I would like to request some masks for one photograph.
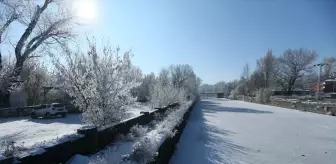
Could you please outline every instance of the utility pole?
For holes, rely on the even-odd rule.
[[[319,100],[320,86],[321,77],[322,71],[322,67],[329,64],[325,63],[321,62],[321,63],[313,65],[313,66],[317,67],[315,66],[319,67],[318,81],[316,93],[316,99]]]
[[[334,72],[333,73],[333,77],[332,77],[335,81],[332,81],[333,87],[333,93],[335,93],[335,88],[336,78],[336,71]]]

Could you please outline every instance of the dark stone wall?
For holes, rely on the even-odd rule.
[[[45,152],[35,155],[30,155],[17,160],[24,164],[35,164],[39,163],[50,164],[55,164],[62,163],[66,161],[74,155],[77,154],[84,154],[90,150],[87,145],[89,145],[92,143],[87,141],[90,136],[84,136],[84,137],[71,141],[69,141],[59,144],[53,146],[48,148],[45,148]]]

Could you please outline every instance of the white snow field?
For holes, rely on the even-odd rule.
[[[205,164],[209,163],[220,164],[336,164],[336,117],[312,113],[304,112],[283,108],[238,101],[213,99],[203,100],[203,101],[196,105],[192,112],[187,125],[181,137],[177,148],[171,160],[171,164],[183,164],[187,163],[198,164]]]
[[[76,132],[77,129],[82,126],[81,123],[79,114],[68,114],[65,118],[61,118],[39,119],[31,119],[30,117],[10,118],[0,118],[0,141],[11,140],[16,141],[14,142],[21,144],[23,141],[24,147],[30,147],[37,143],[45,141],[49,141],[58,138],[62,136],[71,134]]]

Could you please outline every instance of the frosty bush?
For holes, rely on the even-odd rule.
[[[273,93],[269,88],[261,88],[257,90],[256,93],[256,101],[259,103],[269,103],[271,101],[271,97]]]
[[[198,89],[201,81],[195,74],[191,66],[186,64],[180,65],[172,65],[168,68],[162,69],[158,76],[156,78],[154,83],[150,86],[149,95],[151,103],[156,107],[162,107],[172,103],[178,102],[181,104],[187,100],[195,101],[199,97]]]
[[[14,154],[20,152],[18,151],[22,151],[28,149],[24,147],[23,144],[24,143],[18,144],[12,140],[6,140],[2,141],[2,142],[0,146],[0,152],[4,153],[2,155],[6,157],[10,157],[14,155]]]
[[[148,161],[152,160],[159,147],[164,140],[169,137],[173,137],[176,133],[176,131],[174,131],[175,126],[181,123],[183,119],[183,117],[185,113],[191,105],[190,101],[175,110],[170,110],[164,120],[157,124],[153,130],[149,132],[137,142],[134,144],[132,153],[129,157],[129,160],[135,161],[138,163],[148,163]]]
[[[264,102],[266,103],[270,103],[271,101],[271,96],[273,95],[273,91],[271,89],[267,88],[265,88],[264,91]]]
[[[130,134],[134,137],[140,137],[145,135],[147,131],[147,128],[146,128],[142,126],[137,124],[138,125],[133,126],[130,130]]]
[[[180,124],[183,119],[185,113],[193,102],[189,101],[179,107],[173,110],[168,110],[171,111],[164,114],[168,114],[165,116],[161,122],[157,122],[154,127],[148,129],[144,127],[138,125],[133,127],[131,131],[139,131],[135,133],[141,134],[144,133],[139,137],[129,140],[133,142],[118,142],[113,144],[113,146],[109,147],[100,154],[97,158],[93,158],[90,162],[90,164],[108,164],[112,163],[125,164],[142,164],[149,163],[157,154],[158,148],[166,138],[171,137],[176,133],[173,129],[176,125]],[[132,144],[132,150],[129,149],[130,144]],[[146,132],[143,130],[146,129]],[[152,129],[149,131],[147,130]]]
[[[184,89],[182,88],[177,88],[170,85],[154,84],[150,90],[150,101],[154,106],[155,107],[163,107],[173,103],[177,102],[181,104],[185,102],[186,100],[186,94]]]
[[[237,100],[237,97],[238,93],[237,89],[234,89],[230,92],[229,99],[236,100]]]
[[[144,164],[151,160],[153,157],[153,152],[156,152],[157,150],[157,143],[150,137],[146,136],[137,142],[133,145],[133,151],[128,158],[128,160],[134,161],[141,164]]]
[[[65,63],[62,62],[52,54],[54,64],[58,72],[60,88],[73,98],[73,103],[83,111],[83,122],[99,126],[104,126],[121,120],[125,112],[124,106],[129,104],[135,101],[130,92],[130,90],[140,85],[134,80],[128,80],[130,70],[132,66],[130,59],[131,51],[125,52],[122,58],[119,54],[119,48],[115,49],[107,45],[98,50],[96,44],[89,41],[89,50],[86,54],[79,50],[73,51],[68,48],[64,48],[65,58]]]
[[[163,115],[159,113],[154,113],[154,118],[155,120],[153,121],[161,121],[163,119]]]

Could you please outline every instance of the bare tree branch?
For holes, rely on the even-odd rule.
[[[15,49],[15,54],[17,59],[21,57],[22,53],[22,51],[24,44],[33,31],[34,27],[35,28],[38,21],[39,20],[42,13],[48,6],[52,1],[50,0],[45,0],[43,6],[41,7],[38,5],[37,4],[36,9],[32,18],[31,21],[23,34],[18,42],[18,43]]]
[[[0,27],[0,43],[2,42],[2,38],[1,40],[3,34],[5,31],[13,21],[17,19],[17,17],[14,13],[5,23],[5,24]]]

